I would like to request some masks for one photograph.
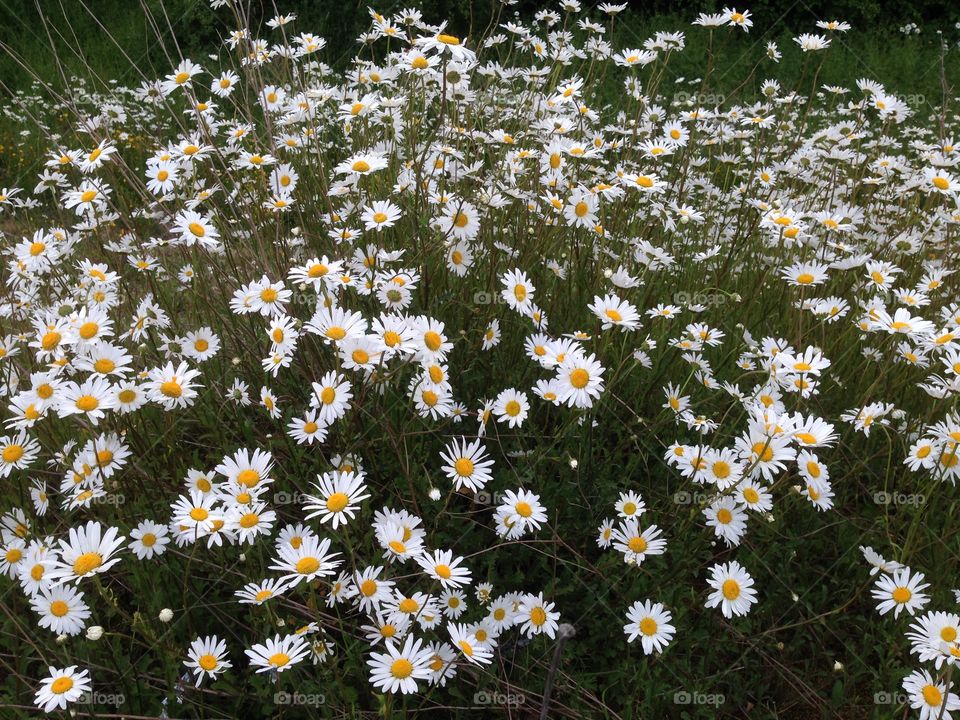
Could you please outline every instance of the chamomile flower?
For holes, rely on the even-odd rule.
[[[250,661],[250,666],[256,668],[255,673],[261,673],[274,671],[278,673],[288,670],[301,661],[309,654],[310,650],[308,643],[300,636],[295,634],[283,636],[278,634],[271,638],[267,638],[263,644],[254,644],[251,648],[244,651]]]
[[[672,640],[675,633],[675,628],[672,624],[672,614],[660,603],[647,600],[634,602],[628,610],[627,615],[627,623],[623,628],[629,644],[639,638],[645,655],[649,655],[655,652],[661,653]]]
[[[705,604],[706,608],[720,607],[724,617],[742,616],[748,614],[752,605],[757,602],[757,596],[754,587],[754,580],[746,570],[736,561],[731,561],[727,563],[717,564],[711,567],[708,584],[712,590]]]
[[[92,692],[88,669],[77,672],[77,665],[62,668],[48,667],[48,676],[42,682],[35,696],[35,703],[44,713],[49,713],[56,709],[66,710],[68,703],[75,703],[86,693]]]
[[[371,497],[366,492],[363,472],[355,473],[350,472],[344,473],[335,471],[318,476],[318,482],[314,485],[317,495],[307,495],[307,502],[303,507],[308,513],[304,519],[319,517],[322,524],[329,522],[334,530],[355,518],[355,512],[359,509],[361,501]]]
[[[183,662],[187,669],[196,675],[196,687],[199,687],[203,679],[208,678],[214,680],[233,665],[226,658],[226,642],[215,635],[200,637],[192,641],[187,651],[187,660]]]

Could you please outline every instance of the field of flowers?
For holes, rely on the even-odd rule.
[[[852,28],[828,17],[786,46],[759,40],[749,12],[729,9],[625,46],[612,41],[625,5],[563,2],[526,19],[505,15],[475,38],[412,11],[370,16],[370,31],[346,73],[328,66],[322,28],[301,28],[291,13],[251,30],[241,4],[212,0],[233,32],[202,58],[166,57],[167,74],[102,90],[77,82],[7,97],[1,121],[19,132],[0,175],[0,379],[5,429],[0,440],[0,717],[253,718],[465,717],[568,718],[949,718],[960,709],[960,532],[956,484],[960,469],[960,301],[956,275],[960,229],[960,125],[951,86],[957,51],[944,49],[941,98],[904,98],[875,78],[825,86],[820,75]],[[720,94],[714,45],[743,43],[755,66],[733,91]],[[699,77],[678,77],[671,64],[691,43],[707,50]],[[778,76],[780,59],[799,55],[802,73],[789,85]]]

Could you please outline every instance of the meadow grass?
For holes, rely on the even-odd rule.
[[[695,28],[679,16],[616,20],[609,34],[613,55],[656,37],[649,64],[590,53],[567,64],[537,52],[519,29],[500,44],[403,41],[437,36],[437,29],[372,18],[375,43],[340,68],[309,67],[322,51],[245,60],[248,40],[190,55],[205,71],[188,69],[136,6],[103,21],[136,68],[99,40],[91,18],[71,5],[72,21],[51,54],[35,44],[21,58],[47,89],[32,89],[27,72],[12,71],[4,146],[2,243],[7,269],[2,341],[12,429],[4,442],[4,542],[7,552],[21,540],[64,550],[50,570],[71,572],[61,540],[90,520],[130,536],[148,518],[169,529],[167,552],[142,562],[127,549],[111,570],[78,578],[92,617],[64,640],[41,627],[9,554],[3,583],[0,706],[24,718],[47,668],[89,667],[97,697],[76,711],[200,717],[384,717],[486,714],[563,717],[885,718],[907,714],[918,693],[900,685],[921,666],[949,705],[952,663],[919,662],[903,632],[927,610],[955,610],[957,385],[951,334],[959,324],[954,272],[956,232],[955,53],[916,38],[830,31],[831,48],[802,52],[786,29]],[[463,621],[479,622],[498,596],[521,615],[540,592],[574,633],[557,652],[557,633],[504,629],[489,665],[472,664],[446,628],[413,621],[412,635],[448,644],[456,677],[421,676],[415,695],[384,692],[369,681],[372,646],[361,627],[382,620],[350,598],[328,605],[338,575],[309,579],[261,606],[237,605],[235,590],[277,576],[278,529],[301,522],[332,542],[343,571],[383,565],[401,590],[440,596],[444,586],[412,561],[388,563],[382,507],[419,517],[427,549],[451,549],[473,571]],[[98,421],[78,404],[86,379],[105,374],[118,394],[120,375],[79,368],[99,351],[80,334],[88,313],[102,310],[113,324],[103,339],[129,357],[133,384],[150,401],[130,413],[110,412]],[[407,350],[364,363],[329,329],[331,306],[359,313],[364,323],[400,312]],[[255,543],[239,545],[240,519],[253,504],[229,470],[212,470],[242,447],[271,452],[273,483],[256,491],[275,517]],[[340,527],[305,517],[314,482],[361,469],[366,497]],[[642,528],[660,528],[667,551],[636,556],[597,543],[605,518],[630,538],[618,498],[629,491],[643,496]],[[758,599],[742,617],[705,607],[711,570],[735,560],[755,579]],[[329,370],[342,374],[354,393],[349,412],[321,425],[317,443],[301,443],[287,427],[326,402],[315,386]],[[623,634],[628,607],[647,598],[665,606],[677,631],[662,652],[647,653]],[[878,577],[895,577],[896,562],[926,576],[930,605],[880,616],[872,594]],[[256,674],[245,649],[306,626],[313,658],[279,673]],[[441,455],[460,437],[479,440],[495,463],[482,488],[454,487]],[[226,640],[232,668],[197,688],[183,664],[191,641],[211,633]],[[185,530],[175,502],[190,503],[191,468],[221,483],[214,512],[223,527]],[[707,519],[751,482],[773,496],[769,512],[736,503],[748,526],[726,543]],[[73,151],[62,185],[26,203],[51,152]],[[516,388],[531,412],[517,425],[483,412]],[[512,490],[532,492],[547,518],[526,527]],[[223,35],[245,24],[241,10],[196,19]],[[262,28],[272,43],[305,49],[295,35],[324,27]],[[339,264],[334,282],[291,279],[291,270]],[[280,351],[268,323],[286,317],[301,335]],[[206,88],[228,67],[238,72],[233,94],[214,99]],[[463,47],[508,72],[497,78],[450,54]],[[115,441],[131,454],[108,472],[96,450]],[[574,371],[585,366],[601,387],[578,396]],[[35,442],[40,455],[24,466],[5,449]],[[424,321],[454,344],[447,354],[432,349]],[[560,18],[579,49],[591,40],[569,15]],[[373,204],[396,202],[396,225],[375,218]],[[818,418],[832,429],[813,444],[801,437]],[[590,306],[611,306],[640,313],[633,324]],[[797,356],[830,361],[821,371],[796,370]],[[386,337],[367,325],[361,334],[382,354]],[[863,544],[888,558],[874,577]],[[149,188],[158,167],[169,168],[172,186]],[[544,20],[523,19],[528,32],[546,42]],[[117,151],[100,164],[90,154],[100,141]],[[779,64],[764,58],[768,39],[784,51]],[[221,345],[208,359],[192,332]],[[49,507],[30,498],[38,480],[49,493]],[[700,459],[743,480],[729,486]],[[56,379],[54,400],[43,404],[38,389]],[[473,257],[462,278],[453,252]],[[219,105],[211,117],[194,107],[202,99]],[[659,31],[684,31],[684,48]],[[138,88],[141,74],[169,85]],[[515,289],[535,290],[533,311]],[[265,291],[292,292],[281,307]],[[766,467],[768,445],[784,466]],[[298,174],[289,193],[278,178]],[[277,355],[292,364],[269,373]]]

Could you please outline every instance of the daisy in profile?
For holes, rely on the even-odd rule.
[[[361,501],[371,497],[366,492],[363,473],[343,473],[335,471],[318,476],[318,482],[314,486],[318,495],[308,495],[303,509],[308,512],[306,520],[319,516],[321,523],[330,522],[334,530],[355,518],[355,511],[359,509]]]
[[[478,665],[491,664],[493,657],[492,649],[479,642],[475,634],[471,632],[469,626],[450,623],[448,629],[452,643],[469,662]]]
[[[109,381],[101,376],[91,376],[80,384],[71,381],[64,384],[60,390],[57,411],[60,417],[66,417],[72,415],[80,415],[95,427],[105,415],[107,411],[115,409],[117,405],[117,398]]]
[[[672,614],[660,603],[653,603],[649,600],[633,602],[627,613],[627,624],[623,626],[624,632],[627,636],[627,642],[631,643],[639,637],[645,655],[649,655],[655,652],[661,653],[671,641],[675,633],[675,628],[672,624]]]
[[[215,635],[204,637],[199,637],[192,642],[187,652],[188,659],[183,662],[185,666],[196,675],[196,687],[200,685],[202,680],[206,677],[212,680],[232,666],[226,658],[226,643]]]
[[[469,442],[462,436],[459,441],[453,440],[441,453],[441,457],[444,461],[443,470],[444,474],[453,482],[455,491],[467,488],[475,492],[481,491],[486,484],[492,477],[490,470],[495,462],[486,454],[486,450],[479,439]]]
[[[293,587],[304,581],[308,581],[318,577],[325,577],[332,574],[336,568],[340,565],[340,561],[333,559],[340,553],[329,553],[330,541],[327,537],[321,540],[315,536],[305,539],[298,549],[288,546],[281,547],[278,552],[279,556],[269,568],[286,573],[279,578]]]
[[[196,212],[187,210],[180,213],[176,216],[172,230],[179,242],[188,247],[198,244],[207,248],[216,248],[219,243],[219,232],[209,218]]]
[[[44,713],[49,713],[56,709],[66,710],[68,703],[76,702],[85,693],[91,692],[92,688],[89,678],[89,670],[84,670],[76,673],[77,666],[71,666],[60,669],[50,666],[48,670],[48,677],[44,679],[36,693],[34,702]]]
[[[622,300],[612,293],[603,297],[595,296],[593,304],[588,306],[601,322],[602,329],[609,329],[615,326],[619,327],[624,331],[636,330],[639,326],[639,314],[634,306],[626,301]]]
[[[375,523],[375,534],[378,542],[384,550],[383,557],[391,563],[398,561],[402,563],[419,556],[423,549],[422,537],[417,534],[413,534],[401,524],[392,519],[387,521]]]
[[[250,450],[241,448],[231,456],[226,456],[221,463],[216,466],[215,472],[225,477],[228,482],[234,482],[248,489],[252,489],[274,482],[270,475],[273,468],[273,461],[271,452],[258,449]]]
[[[392,202],[388,201],[375,201],[363,211],[361,218],[364,223],[366,230],[377,230],[392,227],[402,215],[401,209]]]
[[[278,579],[269,579],[259,583],[249,583],[240,590],[234,593],[240,604],[248,604],[261,605],[271,599],[284,593],[290,586]]]
[[[383,692],[409,694],[418,692],[417,680],[429,680],[432,672],[430,666],[433,655],[429,648],[424,648],[421,639],[415,639],[412,634],[407,636],[402,646],[398,646],[395,642],[389,641],[385,645],[386,653],[372,653],[368,661],[370,672],[370,681],[375,688]]]
[[[77,583],[83,578],[105,572],[119,562],[120,558],[112,556],[123,544],[125,537],[119,536],[117,528],[110,527],[104,532],[99,522],[90,520],[84,527],[70,528],[68,539],[59,541],[59,557],[50,572],[50,578],[57,584],[73,581]]]
[[[382,154],[366,153],[361,153],[348,158],[336,166],[334,170],[334,174],[344,174],[353,177],[358,177],[370,174],[386,168],[389,165],[386,159]]]
[[[528,594],[522,597],[516,614],[512,622],[520,627],[521,632],[529,638],[541,633],[554,640],[557,631],[560,613],[553,610],[555,604],[551,602],[544,602],[542,591],[536,595]]]
[[[461,566],[463,558],[453,556],[452,550],[437,550],[431,553],[424,553],[415,559],[426,574],[439,582],[445,589],[458,588],[471,583],[471,572],[465,567]]]
[[[713,590],[708,597],[704,607],[711,608],[720,606],[724,616],[728,619],[735,615],[740,616],[747,615],[751,607],[757,600],[756,592],[753,588],[754,581],[747,571],[735,560],[728,563],[716,564],[710,569],[711,576],[708,580],[708,584]]]
[[[262,644],[256,644],[251,648],[245,650],[245,654],[250,658],[250,665],[257,668],[256,673],[275,671],[279,673],[289,669],[306,657],[310,651],[309,644],[300,636],[295,634],[283,636],[278,634],[273,638],[269,638]]]
[[[916,611],[922,609],[929,601],[929,596],[922,592],[929,584],[923,583],[924,577],[923,573],[913,573],[907,566],[894,571],[891,575],[883,574],[876,580],[872,595],[879,603],[877,607],[878,612],[883,615],[892,610],[896,618],[904,609],[909,615],[914,615]]]

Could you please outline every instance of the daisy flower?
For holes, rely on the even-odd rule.
[[[272,671],[279,673],[291,668],[309,654],[310,650],[308,643],[300,636],[295,634],[283,636],[278,634],[273,638],[269,638],[262,644],[256,644],[251,648],[245,650],[245,654],[250,658],[250,665],[257,668],[255,672],[260,673]]]
[[[428,576],[438,581],[445,589],[457,588],[471,583],[471,572],[465,567],[461,567],[463,558],[453,556],[452,550],[437,550],[431,553],[425,553],[416,558],[417,562]]]
[[[708,580],[708,585],[713,589],[704,605],[708,608],[720,606],[724,616],[729,619],[734,615],[741,616],[748,614],[751,607],[757,600],[756,592],[753,588],[754,581],[747,571],[736,561],[720,564],[716,564],[710,568],[711,576]]]
[[[522,597],[518,610],[512,622],[520,627],[520,631],[529,638],[544,633],[548,638],[555,639],[560,613],[553,610],[554,603],[544,601],[542,592],[535,595],[529,594]]]
[[[110,527],[105,532],[98,521],[90,521],[78,528],[70,528],[68,538],[59,540],[59,556],[49,576],[58,584],[74,581],[78,583],[83,578],[105,572],[119,562],[120,558],[112,556],[123,544],[125,537],[119,536],[117,528]]]
[[[403,645],[399,646],[391,640],[386,643],[386,653],[372,653],[368,661],[370,672],[370,681],[374,687],[383,692],[408,694],[418,692],[417,680],[427,680],[431,675],[430,665],[433,654],[429,648],[424,648],[421,640],[408,635]]]
[[[204,637],[199,637],[192,642],[187,652],[187,659],[183,664],[196,675],[196,688],[200,685],[202,680],[206,677],[212,680],[232,666],[226,658],[226,643],[215,635]]]
[[[490,470],[495,462],[486,454],[486,450],[479,439],[469,442],[462,436],[459,441],[453,440],[441,453],[441,457],[444,461],[443,470],[444,474],[453,482],[455,491],[467,488],[475,492],[481,491],[486,484],[492,477]]]
[[[318,476],[318,483],[314,485],[319,495],[308,495],[303,509],[310,512],[306,515],[305,520],[320,516],[321,523],[331,522],[332,527],[335,531],[340,525],[347,525],[348,519],[353,519],[361,501],[370,497],[365,491],[364,476],[362,472],[354,473],[342,473],[335,471]]]
[[[34,703],[45,713],[49,713],[56,709],[66,710],[68,703],[76,702],[86,693],[91,692],[92,688],[90,683],[88,670],[76,672],[77,665],[60,669],[48,666],[48,677],[43,680],[40,687],[36,692]]]
[[[895,618],[904,610],[912,616],[929,602],[929,596],[922,592],[929,584],[923,583],[924,577],[923,573],[913,573],[907,566],[894,571],[892,575],[882,574],[876,581],[871,594],[879,603],[877,607],[878,612],[883,615],[892,610]]]
[[[168,362],[165,366],[148,371],[148,381],[146,385],[147,396],[151,400],[161,405],[167,411],[192,405],[198,394],[194,388],[198,386],[193,380],[201,374],[198,370],[190,369],[186,362],[182,362],[175,368],[172,362]]]
[[[634,602],[628,610],[627,615],[628,622],[624,627],[624,632],[627,636],[627,642],[632,644],[639,636],[644,654],[649,655],[655,652],[661,653],[672,640],[675,633],[675,628],[672,624],[672,614],[660,603],[653,603],[649,600]]]
[[[314,536],[305,539],[298,548],[287,546],[281,547],[278,552],[279,556],[269,568],[286,573],[279,579],[288,583],[290,587],[294,587],[302,581],[308,581],[318,577],[325,577],[331,575],[340,564],[340,560],[333,560],[340,553],[329,553],[330,540],[326,538],[321,540]]]
[[[59,586],[46,589],[41,589],[38,595],[34,596],[31,600],[32,609],[41,616],[38,622],[39,627],[47,628],[57,635],[64,635],[71,636],[78,635],[85,628],[85,620],[91,616],[89,608],[83,601],[83,593],[70,586]]]

